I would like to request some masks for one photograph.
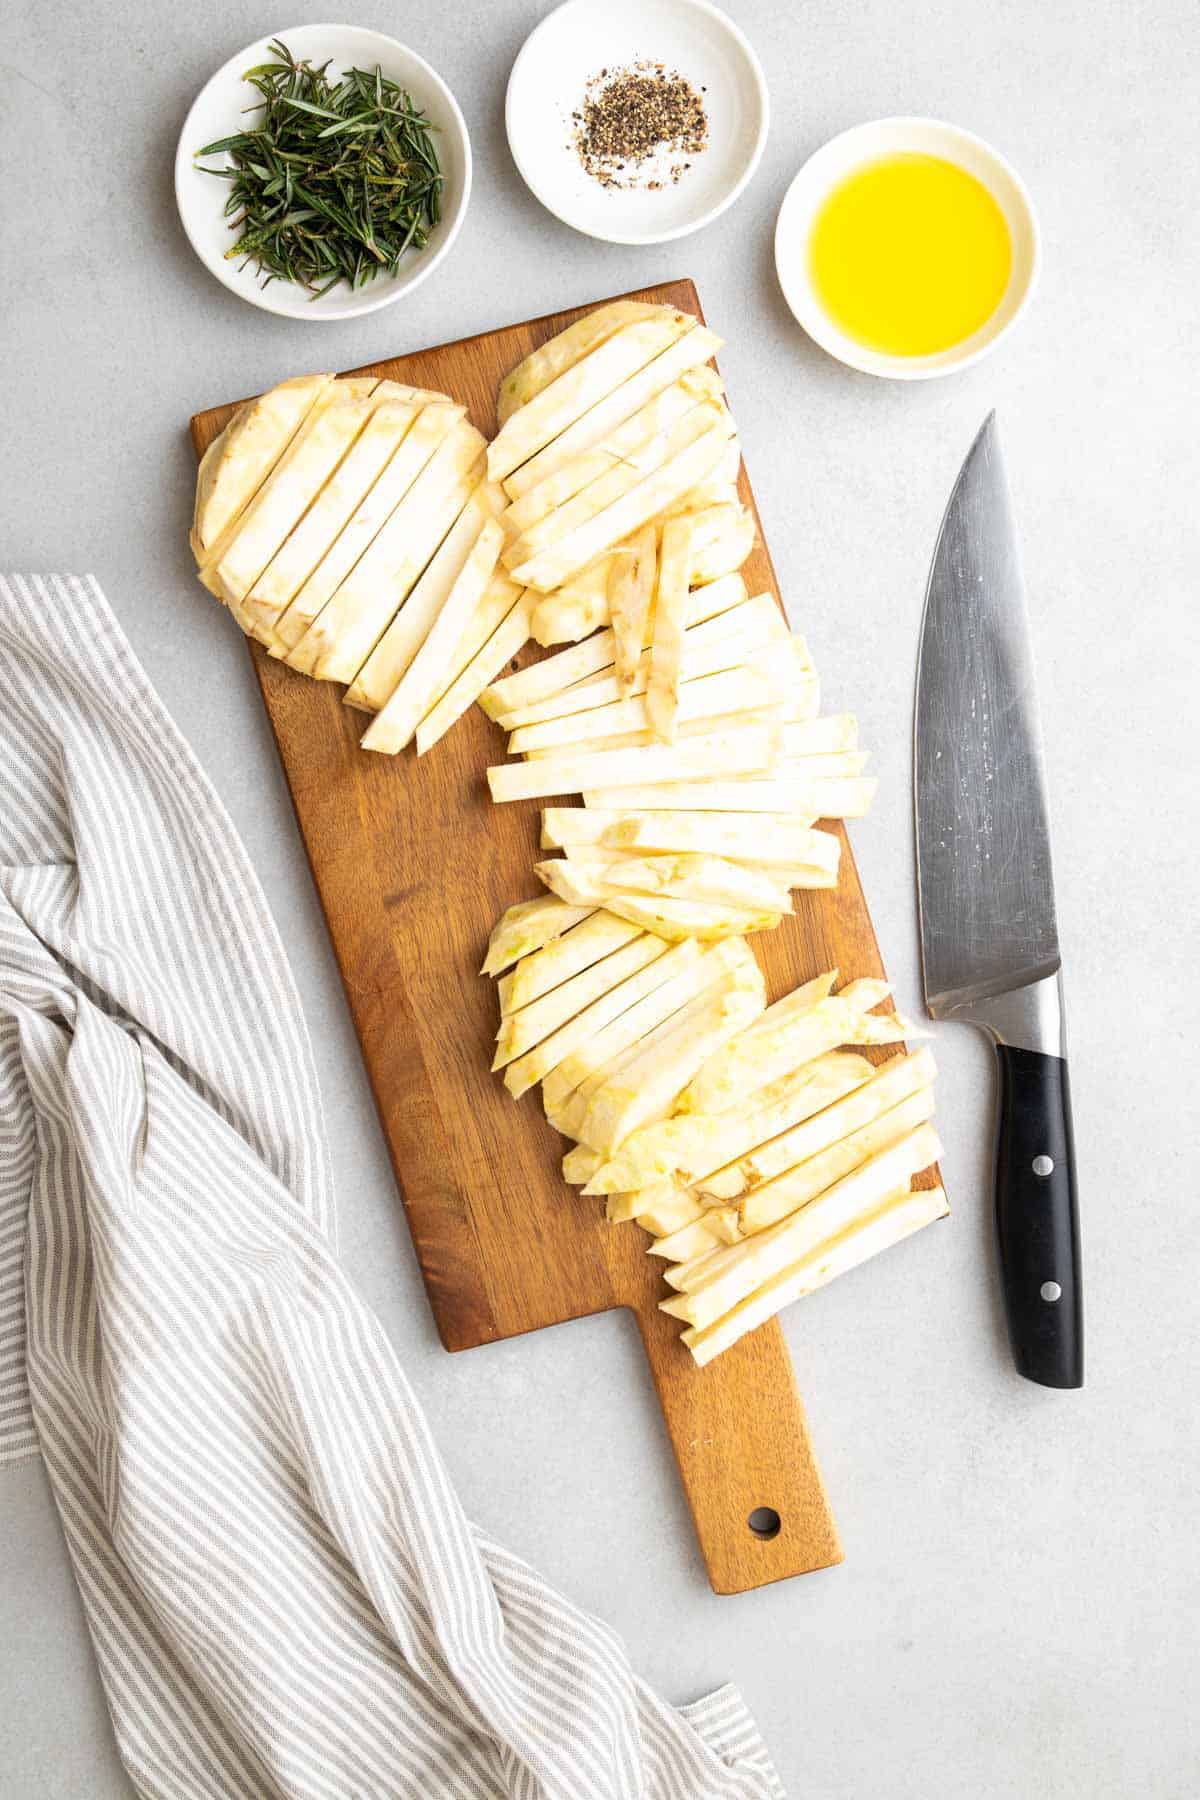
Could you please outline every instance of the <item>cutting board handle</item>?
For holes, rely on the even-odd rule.
[[[841,1562],[840,1541],[811,1444],[807,1424],[782,1331],[774,1319],[744,1338],[701,1369],[679,1343],[679,1324],[657,1308],[634,1307],[712,1588],[719,1594],[734,1594]]]

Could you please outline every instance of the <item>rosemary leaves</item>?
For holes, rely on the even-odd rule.
[[[247,70],[243,78],[262,98],[249,109],[260,117],[249,129],[206,145],[196,158],[228,153],[232,166],[199,167],[232,183],[224,211],[238,237],[225,255],[243,258],[261,270],[264,286],[276,278],[300,284],[316,299],[343,280],[356,288],[383,272],[394,274],[406,252],[423,247],[440,214],[441,173],[431,134],[434,128],[404,89],[375,70],[348,69],[338,80],[328,77],[328,67],[295,61],[281,41],[269,45],[273,60]]]
[[[588,82],[581,106],[572,116],[574,145],[586,172],[606,188],[657,190],[678,182],[707,144],[708,122],[701,96],[682,74],[645,60],[620,69],[603,69]]]

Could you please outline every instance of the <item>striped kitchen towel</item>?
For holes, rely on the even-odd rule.
[[[331,1175],[310,1048],[284,954],[251,866],[224,810],[149,684],[93,580],[0,578],[0,1462],[42,1451],[84,1603],[122,1756],[138,1792],[165,1800],[422,1796],[424,1800],[777,1800],[783,1792],[752,1720],[732,1687],[683,1710],[664,1705],[632,1672],[622,1643],[467,1521],[389,1342],[336,1263]]]

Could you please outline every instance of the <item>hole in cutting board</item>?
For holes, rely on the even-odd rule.
[[[764,1506],[754,1508],[748,1517],[747,1524],[752,1534],[761,1540],[768,1541],[776,1537],[781,1529],[781,1516],[775,1509]]]

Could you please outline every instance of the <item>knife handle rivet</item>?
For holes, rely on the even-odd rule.
[[[1032,1161],[1032,1171],[1039,1178],[1047,1178],[1053,1171],[1055,1166],[1052,1158],[1044,1154],[1039,1154]]]
[[[1062,1290],[1061,1285],[1054,1281],[1045,1281],[1040,1288],[1040,1296],[1047,1304],[1056,1302],[1061,1298]]]

